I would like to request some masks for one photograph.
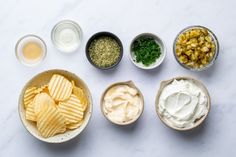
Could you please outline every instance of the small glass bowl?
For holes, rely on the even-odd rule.
[[[219,54],[219,43],[217,38],[215,34],[209,29],[203,26],[195,25],[193,26],[185,27],[187,28],[183,29],[180,33],[179,32],[175,39],[174,42],[173,46],[173,50],[175,58],[180,65],[186,69],[193,71],[203,71],[207,69],[212,66],[215,62]],[[206,29],[210,35],[213,40],[214,43],[216,47],[214,56],[209,64],[208,64],[202,68],[192,68],[187,66],[179,61],[178,56],[176,54],[176,44],[178,39],[181,34],[192,29],[198,29],[196,28],[205,29]]]
[[[29,35],[26,35],[20,38],[17,42],[15,47],[15,51],[16,57],[20,63],[21,62],[23,65],[30,66],[35,66],[41,63],[45,58],[47,54],[47,48],[46,44],[43,40],[43,39],[36,35],[31,34],[27,34]],[[31,61],[26,59],[23,55],[22,49],[25,44],[29,42],[35,42],[39,44],[41,46],[42,50],[42,55],[40,59],[34,60]]]
[[[67,53],[71,53],[75,52],[78,49],[81,44],[82,36],[82,30],[80,26],[75,22],[71,20],[63,20],[59,22],[53,27],[53,28],[51,32],[51,39],[53,44],[56,49],[62,52]],[[56,36],[58,35],[57,33],[67,28],[69,28],[73,30],[76,35],[77,39],[76,39],[78,42],[75,46],[71,48],[67,47],[61,43],[60,42],[57,38]]]

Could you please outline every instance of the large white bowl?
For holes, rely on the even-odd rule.
[[[22,90],[19,98],[18,107],[20,118],[24,126],[28,132],[36,138],[42,141],[49,143],[62,143],[70,140],[74,138],[78,135],[84,130],[88,123],[90,119],[92,112],[92,98],[89,90],[86,84],[79,77],[72,73],[64,70],[54,69],[55,70],[50,70],[40,73],[35,76],[30,80],[26,84]],[[44,84],[48,83],[53,74],[58,74],[62,75],[68,79],[74,81],[76,86],[78,86],[84,89],[86,95],[89,103],[88,102],[88,107],[85,113],[84,121],[82,125],[78,128],[74,130],[67,130],[65,133],[56,135],[52,137],[46,138],[42,137],[39,133],[37,129],[36,124],[32,122],[25,119],[25,112],[23,100],[24,95],[25,91],[28,87],[34,86],[39,87]]]

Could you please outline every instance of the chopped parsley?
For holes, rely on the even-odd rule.
[[[140,63],[140,61],[143,65],[148,66],[152,65],[151,64],[155,63],[158,58],[160,57],[161,53],[161,49],[159,45],[155,40],[154,38],[145,36],[142,36],[134,41],[132,45],[131,49],[134,53],[135,57],[135,62]]]

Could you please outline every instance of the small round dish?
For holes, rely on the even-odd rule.
[[[195,25],[194,26],[190,26],[185,28],[181,31],[179,32],[174,41],[173,48],[174,55],[176,60],[183,68],[193,71],[203,71],[211,67],[215,62],[219,54],[219,43],[217,38],[215,34],[209,29],[203,26]],[[211,37],[215,45],[215,52],[213,57],[211,61],[207,65],[202,68],[192,68],[180,62],[176,53],[176,44],[178,39],[180,35],[192,29],[206,29]]]
[[[164,61],[166,54],[166,48],[164,42],[157,36],[151,33],[144,33],[140,34],[133,39],[130,45],[130,60],[131,60],[133,64],[139,68],[148,70],[149,69],[153,69],[159,66]],[[145,66],[144,64],[136,62],[135,55],[133,51],[132,52],[132,47],[134,43],[137,39],[141,38],[142,37],[150,37],[154,39],[156,43],[160,46],[161,52],[160,57],[159,55],[159,59],[158,57],[155,62],[148,66]]]
[[[125,82],[118,82],[111,85],[105,90],[101,97],[100,101],[100,105],[101,111],[106,119],[112,123],[117,125],[124,126],[129,125],[135,122],[139,119],[143,112],[144,108],[144,100],[143,96],[141,92],[135,85],[132,81],[129,81]],[[138,91],[138,95],[141,99],[141,106],[139,114],[133,119],[129,121],[123,123],[123,122],[121,123],[114,121],[109,118],[105,112],[103,104],[105,96],[110,89],[116,86],[120,86],[118,85],[126,85],[135,89]]]
[[[22,90],[19,98],[18,105],[18,110],[21,121],[26,130],[33,136],[37,139],[44,142],[51,143],[62,143],[70,140],[76,137],[77,136],[84,130],[88,123],[90,119],[92,112],[92,98],[89,90],[87,86],[82,79],[81,79],[76,75],[68,71],[58,69],[54,69],[52,70],[45,71],[43,72],[38,74],[28,81]],[[84,91],[87,97],[89,104],[88,102],[88,107],[85,113],[83,124],[81,126],[74,130],[68,130],[64,133],[62,134],[58,134],[54,136],[47,138],[42,137],[39,133],[36,126],[33,122],[26,120],[25,116],[26,112],[24,106],[24,94],[27,88],[30,87],[39,87],[42,85],[44,85],[49,82],[49,81],[54,74],[58,74],[64,76],[70,80],[74,81],[75,85],[81,87]]]
[[[56,49],[57,49],[62,52],[67,53],[72,53],[76,51],[79,47],[81,43],[82,37],[82,30],[80,26],[75,22],[70,20],[64,20],[59,22],[53,27],[53,28],[51,32],[51,38],[52,42]]]
[[[193,78],[189,77],[177,77],[172,79],[164,81],[163,80],[160,84],[160,87],[157,93],[155,103],[156,112],[159,118],[164,124],[170,128],[171,128],[178,131],[186,131],[191,130],[197,127],[202,124],[208,115],[210,111],[211,105],[211,101],[209,93],[207,89],[204,85],[204,84],[197,80]],[[201,91],[202,89],[206,95],[207,99],[207,113],[199,119],[198,119],[195,121],[193,126],[184,128],[176,127],[171,125],[167,122],[165,120],[161,114],[159,110],[159,102],[161,94],[163,90],[167,85],[171,84],[174,80],[188,80],[192,81],[192,82],[200,87]]]
[[[43,40],[43,39],[36,35],[31,34],[21,37],[17,42],[15,48],[15,53],[18,60],[20,62],[24,65],[29,66],[35,66],[41,63],[45,58],[47,54],[47,48],[45,43]],[[30,58],[27,58],[24,53],[24,47],[28,44],[32,44],[37,45],[37,47],[34,46],[34,47],[27,48],[28,54]],[[34,48],[38,48],[40,52],[33,52]],[[39,54],[34,54],[34,53],[38,53]],[[32,57],[36,57],[37,58],[32,58]],[[36,55],[38,56],[35,56]]]
[[[86,45],[85,52],[86,50],[86,56],[89,62],[95,67],[102,70],[106,70],[111,69],[117,66],[120,62],[123,56],[123,46],[121,41],[115,34],[108,32],[99,32],[97,33],[92,36],[91,36]],[[92,42],[97,39],[101,38],[102,37],[109,37],[115,40],[116,41],[120,48],[119,56],[115,63],[110,66],[106,67],[101,67],[95,64],[92,60],[89,53],[89,48]]]

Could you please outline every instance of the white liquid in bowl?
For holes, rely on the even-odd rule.
[[[76,51],[80,45],[81,41],[81,38],[82,34],[79,25],[72,21],[61,21],[53,28],[52,33],[52,41],[55,47],[59,50],[63,52],[70,53]]]

